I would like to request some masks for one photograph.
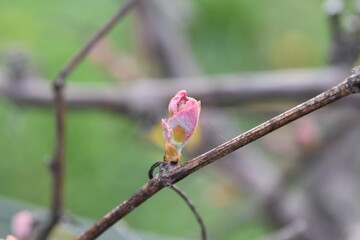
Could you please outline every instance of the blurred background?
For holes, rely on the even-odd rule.
[[[189,95],[203,102],[199,130],[185,148],[184,161],[210,149],[303,101],[327,89],[347,76],[351,67],[357,62],[360,24],[358,1],[286,0],[255,1],[251,0],[147,0],[142,2],[101,41],[68,79],[66,94],[68,105],[66,128],[66,160],[65,204],[70,216],[79,216],[90,221],[97,220],[132,194],[148,180],[147,171],[153,163],[162,159],[164,142],[159,123],[162,118],[167,118],[167,102],[179,90],[186,89]],[[301,119],[193,174],[178,184],[197,206],[208,228],[210,239],[234,240],[239,239],[304,239],[313,240],[360,239],[359,170],[359,143],[360,137],[359,98],[350,97]],[[54,116],[50,83],[57,73],[74,54],[110,17],[123,2],[112,0],[98,1],[48,0],[22,1],[0,0],[0,187],[1,203],[0,207],[1,237],[10,233],[9,220],[14,212],[26,207],[47,209],[50,202],[51,179],[46,164],[53,152],[55,135]],[[154,235],[163,235],[165,239],[198,239],[199,227],[184,202],[172,190],[164,189],[123,219],[132,235],[126,239],[148,239]]]

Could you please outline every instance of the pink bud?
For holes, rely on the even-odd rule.
[[[14,236],[10,235],[9,235],[4,239],[7,240],[17,240]],[[5,240],[1,238],[0,238],[0,240]]]
[[[11,224],[13,234],[21,240],[23,240],[28,239],[32,231],[34,220],[32,215],[31,212],[27,211],[22,211],[16,214],[12,217],[12,221]]]
[[[17,238],[13,237],[15,236],[9,235],[8,235],[5,240],[17,240]]]
[[[169,119],[162,119],[163,134],[166,141],[172,145],[176,150],[179,156],[183,147],[188,141],[193,134],[197,126],[200,112],[201,108],[201,102],[187,96],[187,91],[183,90],[177,93],[171,100],[169,104]],[[166,152],[168,151],[168,144]],[[163,158],[166,159],[166,156]]]

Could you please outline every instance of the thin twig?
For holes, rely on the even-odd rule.
[[[65,104],[64,97],[62,91],[62,87],[54,87],[56,116],[56,138],[54,155],[52,160],[50,161],[49,166],[53,178],[52,197],[52,201],[51,210],[46,220],[41,224],[40,223],[38,233],[39,234],[35,235],[35,239],[46,240],[54,226],[58,223],[62,215],[64,203],[63,204],[64,194],[63,190],[64,188],[64,172],[65,162],[64,157],[65,149],[65,125],[64,127],[65,119]]]
[[[136,3],[141,0],[127,0],[119,10],[101,29],[86,43],[68,63],[61,71],[58,76],[56,81],[59,82],[63,82],[72,71],[87,55],[90,51],[105,35],[109,33],[122,17],[124,17],[132,7],[134,7]]]
[[[200,226],[201,230],[201,234],[202,240],[206,240],[207,239],[206,228],[201,216],[197,210],[195,206],[187,196],[184,192],[181,191],[178,187],[174,185],[170,185],[169,187],[175,191],[175,192],[181,196],[188,205],[195,216]],[[148,172],[148,175],[150,180],[153,179],[153,171],[158,167],[160,167],[160,171],[162,171],[162,167],[163,168],[171,163],[163,161],[157,161],[159,162],[155,162],[150,168]]]
[[[100,39],[108,33],[115,25],[135,4],[138,0],[131,0],[126,2],[112,18],[87,42],[65,66],[56,77],[53,83],[53,88],[55,108],[56,128],[56,138],[54,155],[49,165],[53,179],[52,203],[48,218],[44,223],[40,225],[38,233],[34,238],[41,240],[46,240],[48,237],[51,231],[58,223],[63,213],[64,203],[63,191],[64,187],[65,150],[65,112],[66,110],[63,90],[65,86],[65,81],[68,76],[79,64],[94,46],[98,43]]]
[[[181,196],[190,208],[196,217],[197,220],[201,228],[201,238],[202,240],[206,240],[207,239],[206,228],[204,223],[201,217],[201,216],[197,210],[195,206],[187,196],[184,192],[183,192],[175,185],[171,185],[170,188],[172,189]]]
[[[352,75],[336,86],[301,104],[269,120],[246,132],[224,143],[193,159],[182,164],[170,167],[159,172],[157,176],[151,180],[134,194],[110,212],[77,238],[79,240],[89,240],[94,239],[100,235],[110,227],[129,213],[138,206],[144,202],[166,186],[170,186],[181,180],[201,168],[260,138],[283,126],[312,112],[340,99],[354,93],[360,93],[360,67],[353,68]]]

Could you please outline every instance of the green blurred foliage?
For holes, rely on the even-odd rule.
[[[326,19],[323,9],[323,1],[318,0],[314,1],[309,0],[301,1],[292,0],[260,1],[247,0],[235,1],[230,0],[218,1],[198,0],[196,6],[196,14],[194,23],[191,27],[191,38],[194,44],[194,49],[207,73],[222,73],[249,70],[263,70],[275,68],[312,67],[322,65],[326,62],[326,54],[329,40]],[[292,34],[294,37],[285,37]]]
[[[326,52],[329,41],[325,15],[322,10],[322,0],[277,0],[267,1],[199,0],[194,3],[194,18],[188,32],[196,56],[204,71],[209,74],[281,68],[321,66],[326,63]],[[135,122],[124,116],[86,110],[68,112],[67,123],[66,206],[71,212],[91,218],[99,218],[126,198],[146,182],[148,166],[162,158],[162,151],[145,140],[145,133],[140,130]],[[14,49],[27,52],[36,63],[43,77],[51,79],[81,45],[86,40],[114,13],[120,3],[114,0],[98,1],[47,0],[25,1],[0,0],[0,53]],[[53,152],[54,130],[53,112],[49,110],[19,108],[3,100],[0,104],[0,194],[9,196],[46,206],[49,202],[51,182],[45,164]],[[260,236],[267,231],[266,225],[258,220],[248,223],[238,224],[238,218],[248,205],[246,198],[238,191],[233,192],[228,203],[222,206],[211,191],[219,181],[202,170],[179,184],[195,202],[209,227],[210,234],[222,239],[249,239]],[[169,190],[164,190],[125,218],[132,227],[178,236],[198,236],[198,227],[193,216],[179,197]],[[109,36],[120,50],[132,55],[135,51],[133,44],[133,16],[128,16]],[[104,71],[86,59],[70,77],[69,81],[82,81],[87,82],[112,81]]]

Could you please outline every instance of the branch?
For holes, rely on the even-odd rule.
[[[62,93],[62,86],[54,85],[55,103],[56,130],[56,134],[55,147],[54,154],[52,159],[49,163],[49,168],[53,178],[52,197],[51,209],[47,218],[39,227],[39,231],[37,236],[35,236],[35,239],[43,240],[47,239],[50,233],[53,228],[59,221],[63,213],[64,178],[65,152],[64,150],[65,146],[65,128],[64,124],[65,120],[65,104],[64,97]]]
[[[55,107],[56,129],[56,135],[55,148],[52,160],[49,165],[53,179],[53,186],[51,211],[49,213],[48,219],[39,227],[39,231],[36,237],[38,239],[43,240],[47,239],[51,231],[59,221],[63,213],[64,203],[63,204],[63,198],[65,158],[65,109],[64,91],[66,78],[79,64],[102,37],[106,35],[115,25],[135,4],[139,0],[128,0],[119,10],[90,40],[86,43],[68,63],[58,74],[53,83],[53,90]]]
[[[146,184],[133,195],[118,206],[87,230],[87,231],[77,238],[79,240],[92,240],[100,235],[116,222],[120,220],[138,206],[154,195],[164,187],[172,185],[205,166],[256,140],[289,123],[348,95],[355,93],[360,93],[360,67],[353,68],[352,75],[336,86],[325,92],[269,120],[246,132],[222,144],[199,156],[182,164],[171,167],[171,165],[167,168],[161,169],[158,175]]]
[[[181,78],[177,81],[164,81],[147,79],[135,81],[124,88],[120,85],[110,84],[102,85],[80,84],[73,83],[66,88],[66,105],[71,108],[94,108],[126,113],[155,111],[164,107],[173,94],[181,89],[186,89],[196,98],[202,99],[204,106],[238,106],[251,103],[270,101],[304,101],[319,93],[327,90],[347,75],[349,69],[342,67],[332,67],[328,68],[285,70],[215,76],[208,76],[185,78]],[[7,77],[0,70],[0,95],[23,106],[30,106],[51,107],[53,99],[46,79],[27,78],[16,84]],[[360,101],[350,101],[351,104],[359,104]]]

